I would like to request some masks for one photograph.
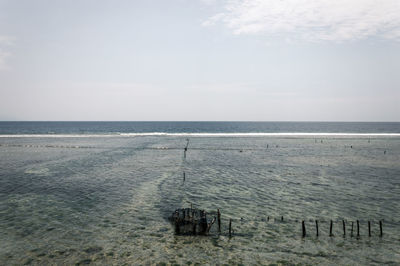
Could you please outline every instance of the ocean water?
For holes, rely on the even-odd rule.
[[[101,265],[110,264],[230,264],[281,264],[368,265],[400,265],[400,123],[297,123],[205,122],[0,122],[0,265],[87,264]],[[204,209],[212,216],[220,208],[223,232],[217,233],[215,223],[209,236],[177,236],[167,218],[178,208],[191,206]],[[233,236],[228,235],[228,220],[232,218]],[[301,223],[304,219],[307,235],[302,238]],[[315,231],[315,219],[319,220],[319,237]],[[328,236],[331,219],[333,223],[333,236]],[[380,236],[379,221],[383,221],[383,237]],[[360,223],[360,236],[357,237],[356,220]],[[346,224],[346,236],[343,236],[342,219]],[[371,237],[368,236],[368,221],[371,221]],[[185,159],[184,150],[188,138],[189,144]],[[349,235],[354,222],[354,236]]]

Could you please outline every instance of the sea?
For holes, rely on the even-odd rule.
[[[289,265],[400,265],[400,123],[368,122],[0,122],[0,265]],[[221,215],[220,232],[215,222],[208,235],[178,235],[170,218],[180,207],[204,210],[210,219],[217,216],[217,209]]]

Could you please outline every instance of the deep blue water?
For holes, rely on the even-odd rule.
[[[129,133],[149,133],[154,132],[177,133],[281,133],[374,133],[400,133],[400,122],[63,122],[0,122],[0,134],[106,134]]]

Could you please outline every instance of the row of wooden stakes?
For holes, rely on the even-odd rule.
[[[221,234],[221,214],[219,209],[217,209],[217,216],[212,218],[211,220],[207,219],[207,215],[206,211],[202,210],[196,209],[191,206],[190,208],[178,209],[174,212],[170,219],[173,223],[175,228],[175,234],[180,235],[208,235],[213,224],[217,221],[218,229],[218,233]],[[360,221],[356,219],[356,235],[354,231],[354,221],[351,221],[350,237],[357,236],[355,237],[360,238]],[[306,229],[306,225],[305,220],[301,221],[302,233],[303,238],[307,236]],[[232,223],[232,219],[229,219],[228,234],[231,238],[233,234]],[[329,236],[332,237],[334,236],[333,231],[333,227],[334,223],[331,219],[330,222]],[[383,237],[383,223],[381,219],[379,222],[379,228],[380,232],[378,236]],[[319,229],[319,224],[318,220],[315,220],[315,224],[316,234],[317,238],[320,234]],[[347,236],[346,235],[346,221],[342,220],[343,237]],[[371,221],[368,221],[368,236],[371,237]],[[283,215],[280,220],[283,222]],[[269,215],[268,220],[269,222]]]
[[[306,237],[306,229],[304,219],[302,222],[302,236],[303,238]],[[345,220],[342,220],[343,236],[346,236],[346,224]],[[360,225],[359,220],[356,221],[357,227],[357,237],[360,237]],[[380,219],[379,223],[380,233],[380,237],[384,236],[383,235],[383,229],[382,222]],[[330,228],[329,235],[330,237],[334,236],[332,232],[333,228],[333,222],[331,219],[330,224]],[[318,220],[315,220],[316,235],[318,238],[319,234]],[[352,238],[354,235],[354,223],[352,220],[351,224],[351,228],[350,235]],[[368,236],[371,237],[371,223],[372,222],[368,221]]]

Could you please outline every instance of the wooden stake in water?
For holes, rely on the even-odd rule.
[[[357,220],[357,237],[361,236],[359,234],[359,220]]]
[[[185,172],[183,172],[183,182],[185,182]]]
[[[207,227],[208,226],[207,219],[207,215],[205,210],[204,212],[204,216],[203,223],[202,232],[205,233],[206,233]]]
[[[316,225],[316,235],[318,238],[319,234],[318,221],[318,220],[315,221]]]
[[[176,235],[180,234],[180,223],[179,225],[180,221],[179,214],[178,212],[177,217],[175,217],[175,234],[178,234]]]
[[[220,215],[220,211],[218,208],[217,213],[217,215],[218,229],[219,234],[221,231],[221,224]]]
[[[370,238],[371,236],[371,228],[370,221],[368,221],[368,234]]]
[[[334,235],[332,233],[333,223],[331,219],[330,224],[330,232],[329,236],[331,237]]]
[[[281,216],[281,222],[283,222],[283,216]]]
[[[229,237],[233,236],[232,235],[231,233],[232,229],[231,227],[232,221],[232,219],[230,219],[229,222]]]
[[[380,237],[384,236],[383,235],[382,225],[382,221],[380,219],[379,223],[380,227]]]
[[[351,227],[351,237],[353,237],[353,226],[354,222],[352,220]]]
[[[211,222],[207,225],[206,234],[208,234],[212,226],[216,220],[216,217],[214,217]]]
[[[193,235],[196,235],[196,225],[197,225],[195,221],[193,224],[193,230],[192,228],[193,232]]]
[[[304,220],[302,222],[302,237],[304,238],[306,235],[306,230]]]
[[[346,231],[345,222],[346,221],[342,220],[343,230],[343,236],[346,236]]]

